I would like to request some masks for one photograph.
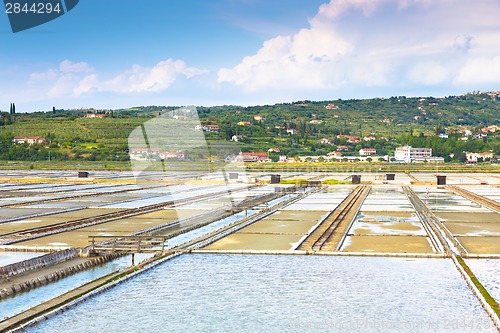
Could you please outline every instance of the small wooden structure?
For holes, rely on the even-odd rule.
[[[352,181],[352,184],[361,184],[361,175],[352,175],[351,177]]]
[[[437,178],[437,183],[438,187],[440,185],[446,185],[446,176],[438,176],[440,175],[436,176]]]
[[[273,184],[279,184],[281,179],[281,176],[279,175],[271,175],[271,178],[270,183]]]
[[[78,178],[88,178],[89,174],[89,172],[83,171],[79,171],[78,174]]]

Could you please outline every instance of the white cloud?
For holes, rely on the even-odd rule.
[[[257,52],[242,59],[240,63],[231,68],[223,68],[218,71],[218,82],[240,86],[249,92],[273,90],[282,91],[298,91],[310,89],[337,90],[344,89],[361,89],[369,87],[382,87],[395,90],[404,87],[434,86],[442,85],[454,88],[476,84],[498,82],[500,61],[494,55],[500,54],[500,41],[498,37],[500,30],[500,6],[496,1],[482,0],[467,2],[456,0],[441,0],[437,1],[423,0],[333,0],[320,6],[316,15],[309,20],[309,27],[287,36],[280,36],[267,40]]]
[[[472,84],[476,84],[478,85],[486,83],[491,83],[500,84],[500,56],[496,56],[492,58],[478,58],[472,59],[466,63],[459,73],[459,74],[454,82],[459,85]]]
[[[95,70],[89,64],[85,62],[81,62],[75,63],[68,60],[65,60],[60,63],[59,68],[60,72],[65,73],[79,73],[92,72]]]
[[[428,62],[421,62],[414,65],[409,71],[407,77],[411,83],[414,83],[424,85],[435,85],[443,83],[447,81],[449,77],[448,70],[444,66],[440,64],[435,62],[430,61]]]
[[[83,62],[76,63],[66,60],[61,62],[58,69],[50,69],[45,72],[36,72],[31,74],[28,84],[31,89],[38,89],[45,92],[47,98],[55,98],[67,96],[78,97],[84,94],[95,92],[134,93],[158,93],[164,91],[170,87],[179,76],[183,76],[189,78],[206,73],[206,70],[199,69],[194,67],[188,67],[183,60],[179,60],[167,59],[158,63],[152,67],[146,67],[135,64],[130,69],[123,72],[110,78],[102,78],[106,75],[99,74],[90,64]]]

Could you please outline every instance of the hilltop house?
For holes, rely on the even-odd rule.
[[[38,143],[46,143],[46,142],[45,138],[36,136],[17,136],[11,141],[16,144],[22,144],[27,143],[30,145],[32,145]]]
[[[500,127],[495,125],[490,125],[492,126],[488,126],[481,129],[481,131],[485,133],[489,132],[491,133],[495,133],[495,132],[500,130]]]
[[[244,140],[245,138],[245,136],[243,135],[234,135],[232,136],[230,141],[236,142],[240,142]]]
[[[326,138],[323,138],[318,141],[321,145],[322,144],[332,145],[333,143],[330,139]]]

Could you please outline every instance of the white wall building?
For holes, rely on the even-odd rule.
[[[409,146],[404,146],[400,147],[397,147],[394,155],[397,162],[405,162],[407,163],[427,160],[431,159],[432,155],[432,148],[416,148]]]

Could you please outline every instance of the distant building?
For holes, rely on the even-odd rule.
[[[492,152],[484,152],[478,153],[470,152],[466,152],[465,155],[466,155],[466,159],[468,163],[477,163],[479,158],[482,158],[483,162],[486,159],[490,159],[490,160],[494,158],[494,156]]]
[[[331,140],[327,138],[323,138],[318,141],[320,144],[324,144],[331,145],[333,144]]]
[[[219,132],[220,130],[220,129],[219,125],[196,125],[195,128],[195,130],[200,130],[208,132]]]
[[[295,161],[295,159],[293,158],[287,158],[287,156],[283,155],[279,157],[279,162],[282,163],[294,163]]]
[[[340,145],[338,146],[337,147],[337,151],[345,151],[349,150],[349,147],[344,145]]]
[[[248,126],[252,124],[248,121],[241,121],[236,124],[239,126]]]
[[[86,118],[102,118],[106,117],[106,114],[100,114],[88,113],[83,116]]]
[[[286,131],[286,133],[292,135],[296,135],[298,132],[298,130],[290,128],[289,127]]]
[[[362,139],[365,141],[371,141],[376,140],[376,137],[374,136],[366,136]]]
[[[232,136],[230,141],[236,142],[240,142],[244,140],[245,138],[245,136],[243,135],[234,135]]]
[[[269,152],[279,153],[281,152],[279,148],[269,148],[268,151]]]
[[[14,136],[13,142],[16,144],[22,144],[27,143],[30,145],[32,145],[38,143],[46,143],[46,142],[45,138],[36,136],[16,136],[15,138]]]
[[[359,155],[364,156],[371,156],[376,154],[377,152],[375,148],[363,148],[359,150]]]
[[[130,151],[130,159],[133,160],[159,159],[170,159],[185,160],[186,158],[185,152],[181,151],[173,152],[162,151],[157,148],[131,148]]]
[[[407,163],[419,161],[423,161],[432,157],[432,148],[416,148],[409,146],[404,146],[402,147],[397,147],[394,155],[397,162],[405,162]]]
[[[239,154],[239,159],[237,160],[240,160],[244,162],[265,162],[269,161],[269,156],[267,153],[259,152],[243,152]]]
[[[492,126],[488,126],[481,129],[482,132],[486,133],[488,132],[495,133],[495,132],[500,130],[500,127],[495,125],[490,125]]]
[[[350,136],[348,140],[347,141],[347,142],[352,143],[358,143],[360,142],[359,137],[355,136]]]
[[[340,158],[342,155],[343,154],[339,151],[335,151],[333,152],[329,152],[327,155],[331,157]]]

